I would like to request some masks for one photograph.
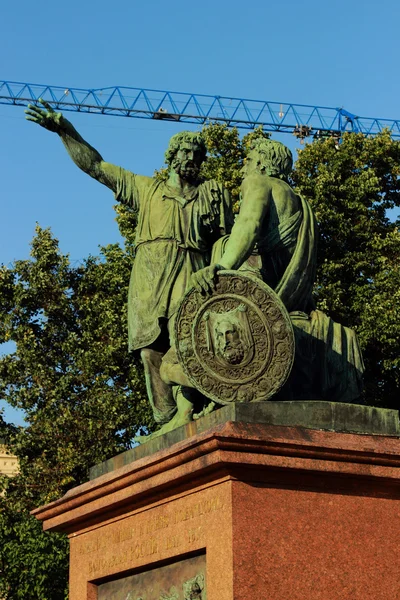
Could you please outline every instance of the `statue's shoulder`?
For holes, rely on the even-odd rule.
[[[273,178],[261,173],[257,172],[253,172],[245,176],[242,182],[242,186],[247,187],[251,187],[255,185],[261,186],[261,185],[265,186],[272,185],[272,180]]]
[[[131,174],[135,176],[133,178],[134,184],[142,200],[148,197],[150,198],[157,190],[161,186],[163,185],[163,181],[156,177],[152,177],[141,175]]]
[[[284,180],[277,177],[268,177],[274,197],[277,199],[281,198],[286,201],[290,198],[294,202],[299,202],[300,200],[299,194],[290,186],[288,182]]]
[[[153,185],[158,182],[159,183],[161,183],[161,179],[160,182],[156,177],[152,177],[143,175],[137,175],[133,173],[132,174],[135,179],[137,185],[149,186]]]

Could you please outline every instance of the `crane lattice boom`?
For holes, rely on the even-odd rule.
[[[393,138],[400,138],[400,120],[383,119],[356,116],[342,108],[335,108],[267,101],[245,99],[127,87],[110,87],[98,89],[85,89],[14,82],[0,81],[0,104],[25,106],[29,103],[37,103],[40,98],[47,101],[52,107],[59,110],[150,119],[160,119],[185,123],[202,124],[210,121],[223,123],[245,129],[252,129],[261,125],[265,131],[278,133],[291,133],[301,139],[312,135],[316,136],[333,135],[339,137],[345,131],[361,132],[367,135],[375,135],[387,127]]]

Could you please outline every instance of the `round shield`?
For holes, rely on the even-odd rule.
[[[176,345],[179,362],[194,387],[211,399],[221,404],[228,404],[232,402],[254,402],[267,400],[279,390],[288,378],[294,359],[294,335],[289,315],[283,304],[273,290],[258,278],[236,271],[222,271],[218,273],[216,286],[212,294],[206,296],[191,288],[185,295],[178,311],[175,326]]]

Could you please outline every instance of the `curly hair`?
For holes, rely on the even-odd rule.
[[[292,170],[293,164],[293,157],[291,151],[283,144],[274,140],[262,138],[258,138],[253,141],[250,147],[250,150],[255,150],[258,154],[258,169],[268,175],[286,179]]]
[[[190,143],[198,146],[202,153],[202,161],[204,161],[206,157],[207,151],[206,145],[204,140],[200,133],[192,132],[188,131],[184,131],[174,135],[170,140],[169,145],[165,153],[165,160],[169,167],[170,166],[182,143]]]

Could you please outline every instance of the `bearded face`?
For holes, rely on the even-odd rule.
[[[242,169],[241,167],[241,172],[242,178],[244,178],[250,174],[259,171],[259,161],[257,153],[253,150],[251,151],[250,151],[244,162]]]
[[[187,143],[182,143],[171,163],[172,169],[183,179],[190,181],[196,181],[198,177],[203,158],[203,154],[200,148],[195,144],[185,142]]]
[[[173,170],[181,177],[190,181],[195,181],[198,177],[199,172],[200,170],[200,166],[196,165],[193,161],[189,160],[184,160],[186,159],[181,160],[176,156],[173,160],[171,165]]]
[[[240,341],[237,346],[228,346],[225,350],[221,352],[221,355],[224,360],[230,364],[234,365],[239,364],[243,361],[244,355],[244,350],[242,345]]]
[[[224,360],[230,364],[238,364],[242,362],[245,354],[245,349],[238,328],[233,324],[227,321],[223,321],[218,324],[215,332],[216,338],[217,352]]]

